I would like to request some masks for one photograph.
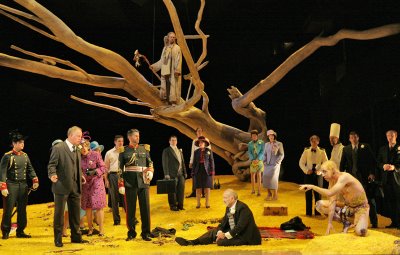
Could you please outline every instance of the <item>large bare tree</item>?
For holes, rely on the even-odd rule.
[[[250,140],[249,130],[255,129],[263,134],[262,138],[265,139],[266,123],[266,113],[256,105],[252,102],[273,87],[291,70],[322,46],[334,46],[342,39],[368,40],[390,36],[400,32],[400,24],[391,24],[362,31],[358,31],[343,29],[333,35],[325,37],[318,36],[292,54],[270,74],[244,94],[237,88],[233,86],[227,89],[233,109],[238,113],[250,121],[248,130],[242,130],[217,121],[213,118],[208,109],[209,100],[205,90],[205,86],[199,73],[200,69],[206,65],[207,47],[207,35],[202,31],[200,26],[205,5],[205,0],[200,0],[200,6],[195,24],[196,35],[185,35],[182,29],[177,12],[171,0],[163,0],[169,14],[180,47],[189,72],[184,78],[191,81],[195,89],[186,100],[181,99],[179,104],[170,107],[160,100],[158,87],[153,85],[140,74],[130,62],[120,55],[112,51],[88,42],[76,35],[64,22],[43,6],[34,0],[16,0],[14,1],[29,11],[30,13],[0,4],[0,13],[48,38],[57,41],[74,50],[93,59],[100,65],[119,75],[115,77],[87,73],[84,69],[67,60],[51,56],[37,54],[15,46],[10,47],[34,58],[35,60],[26,59],[0,53],[0,65],[6,67],[39,74],[90,86],[113,89],[120,89],[129,93],[136,101],[117,95],[98,92],[94,95],[122,100],[130,104],[134,104],[150,108],[149,115],[127,112],[120,108],[83,99],[75,96],[70,97],[83,103],[115,111],[130,117],[149,119],[175,128],[192,139],[196,136],[195,131],[196,127],[202,126],[211,142],[214,151],[231,165],[233,173],[241,180],[246,180],[249,174],[248,167],[250,163],[246,151],[246,143]],[[198,39],[202,41],[202,54],[195,62],[186,41],[191,39]],[[203,101],[201,109],[194,107],[199,100]],[[33,24],[39,24],[47,29],[42,29]]]

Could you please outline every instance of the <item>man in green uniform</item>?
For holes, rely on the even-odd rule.
[[[12,210],[17,202],[17,226],[16,234],[17,238],[30,238],[31,236],[25,233],[24,230],[27,224],[27,220],[26,209],[28,197],[28,190],[27,177],[32,179],[33,184],[32,189],[37,189],[39,185],[39,182],[33,167],[28,156],[23,150],[25,137],[17,131],[12,131],[10,134],[13,148],[12,150],[4,154],[0,162],[0,188],[3,199],[3,216],[1,224],[2,235],[2,239],[8,239],[11,227]]]
[[[140,137],[138,129],[132,129],[127,132],[127,137],[129,141],[129,145],[124,147],[124,151],[119,154],[120,169],[123,171],[122,175],[123,181],[119,181],[119,189],[120,193],[125,195],[126,215],[127,213],[126,222],[128,228],[127,241],[134,239],[137,234],[135,230],[136,201],[138,197],[140,210],[142,226],[141,238],[146,241],[151,241],[150,234],[150,214],[149,191],[150,182],[153,176],[153,163],[149,155],[150,146],[148,145],[139,144]]]

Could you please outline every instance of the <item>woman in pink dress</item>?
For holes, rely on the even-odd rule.
[[[90,143],[86,141],[82,145],[81,153],[82,155],[81,161],[82,173],[86,180],[86,183],[82,185],[82,189],[81,204],[82,209],[86,210],[86,214],[88,222],[89,231],[88,232],[88,236],[93,235],[93,214],[92,210],[96,210],[95,216],[98,224],[99,224],[99,236],[104,236],[104,211],[103,209],[106,205],[106,195],[105,188],[103,180],[103,176],[105,172],[106,168],[101,156],[98,152],[90,150]]]

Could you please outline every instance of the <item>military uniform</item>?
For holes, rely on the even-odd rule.
[[[28,197],[28,189],[27,178],[31,178],[34,183],[38,183],[38,179],[28,156],[24,151],[17,152],[13,150],[4,154],[0,163],[0,183],[2,183],[2,190],[7,189],[9,193],[7,197],[3,196],[3,216],[1,225],[1,229],[3,234],[3,239],[7,239],[11,228],[12,210],[17,202],[17,222],[18,226],[17,230],[17,237],[24,237],[23,232],[27,224],[27,220],[26,209]]]
[[[126,222],[128,229],[128,240],[132,239],[136,237],[135,224],[136,202],[138,197],[140,210],[142,226],[142,232],[141,234],[143,239],[149,239],[150,231],[150,214],[149,191],[149,186],[153,171],[153,163],[150,157],[149,150],[150,152],[150,146],[140,144],[135,147],[130,145],[124,147],[124,151],[120,153],[119,157],[120,169],[123,171],[122,176],[125,189],[125,195],[126,213],[127,215]]]

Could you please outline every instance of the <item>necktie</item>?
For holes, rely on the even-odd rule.
[[[72,152],[74,152],[75,154],[76,150],[76,146],[74,144],[72,147]]]

